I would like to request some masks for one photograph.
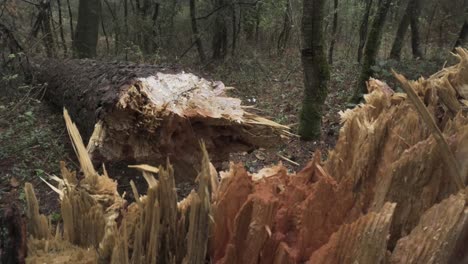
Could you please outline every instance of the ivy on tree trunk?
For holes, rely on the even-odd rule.
[[[327,95],[327,87],[330,76],[328,63],[324,48],[323,22],[324,16],[324,6],[325,0],[303,0],[303,7],[302,30],[303,43],[303,47],[301,56],[304,73],[304,96],[300,118],[300,123],[298,132],[302,139],[307,140],[311,140],[318,139],[321,134],[322,109]]]

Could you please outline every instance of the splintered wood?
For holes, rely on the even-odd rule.
[[[55,105],[67,108],[83,134],[93,161],[97,164],[104,162],[149,163],[153,165],[164,164],[167,157],[186,172],[179,175],[187,180],[195,178],[201,156],[198,140],[203,139],[215,165],[229,160],[229,154],[235,152],[250,151],[260,147],[268,147],[277,143],[281,138],[290,136],[289,128],[246,111],[240,99],[228,97],[223,83],[209,81],[192,74],[176,69],[151,65],[102,62],[87,60],[63,60],[43,59],[33,64],[37,80],[47,84],[45,97]]]
[[[342,113],[343,126],[335,149],[330,152],[325,162],[318,151],[307,166],[297,173],[290,173],[281,164],[263,169],[255,174],[249,174],[241,164],[232,164],[229,170],[218,174],[210,163],[205,146],[200,147],[203,157],[199,172],[197,189],[181,202],[177,202],[174,179],[174,170],[168,163],[166,167],[154,168],[148,165],[135,166],[143,175],[148,184],[147,195],[140,196],[135,184],[131,183],[136,201],[129,205],[116,191],[117,185],[105,172],[100,176],[93,166],[76,128],[66,113],[67,126],[85,177],[80,180],[62,164],[62,178],[53,177],[59,187],[51,185],[61,198],[63,223],[53,230],[45,216],[40,214],[32,186],[28,184],[26,188],[28,227],[28,263],[208,263],[331,263],[468,263],[468,190],[465,186],[468,172],[468,119],[467,115],[468,51],[458,49],[459,64],[445,69],[429,78],[411,82],[398,78],[414,92],[421,104],[417,107],[405,94],[397,93],[378,80],[368,81],[369,93],[364,104]]]

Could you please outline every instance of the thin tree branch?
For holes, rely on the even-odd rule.
[[[196,20],[201,20],[209,18],[211,16],[222,9],[235,5],[249,5],[253,6],[257,5],[257,3],[261,0],[257,0],[254,2],[237,2],[226,4],[222,6],[220,6],[216,8],[206,15],[199,17],[196,18]]]

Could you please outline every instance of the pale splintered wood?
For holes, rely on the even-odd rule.
[[[183,263],[203,264],[205,262],[208,244],[208,238],[210,226],[211,204],[211,189],[210,185],[211,179],[209,157],[205,145],[201,142],[201,147],[203,155],[202,162],[201,171],[198,177],[199,182],[198,191],[193,196],[190,211],[190,224],[188,234],[187,251],[186,256],[183,261]]]
[[[404,76],[392,71],[397,80],[401,83],[403,88],[426,124],[431,130],[433,135],[434,136],[442,151],[442,158],[447,165],[448,170],[450,171],[450,175],[453,181],[456,185],[459,190],[463,189],[465,185],[461,174],[460,167],[458,163],[450,149],[446,140],[444,136],[434,120],[431,116],[427,109],[424,105],[419,97],[415,92],[410,83]]]
[[[390,263],[395,264],[404,263],[411,264],[462,263],[466,263],[466,246],[467,248],[466,239],[468,236],[468,216],[467,189],[466,189],[444,200],[424,213],[418,225],[412,230],[410,234],[400,239],[397,244],[391,256]]]

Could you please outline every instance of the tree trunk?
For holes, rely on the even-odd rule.
[[[277,47],[279,56],[280,55],[282,55],[287,46],[287,45],[289,41],[292,24],[291,5],[290,0],[286,0],[286,7],[284,15],[283,26],[282,30],[279,36],[278,41]]]
[[[62,12],[61,5],[61,1],[59,0],[57,0],[59,21],[60,35],[62,43],[62,46],[64,50],[64,54],[66,58],[68,51],[64,35],[63,26]]]
[[[453,50],[458,47],[465,47],[463,46],[467,44],[466,43],[468,38],[468,25],[467,20],[465,20],[461,30],[460,31],[459,36],[454,46],[454,48]]]
[[[368,30],[368,26],[371,9],[373,0],[366,0],[365,12],[364,13],[361,21],[359,33],[360,39],[359,38],[359,43],[357,60],[360,64],[361,62],[363,49],[364,49],[366,43]]]
[[[338,23],[338,0],[334,0],[334,8],[333,25],[332,38],[330,44],[328,57],[328,61],[330,65],[333,64],[333,55],[335,43],[336,42]]]
[[[97,52],[96,50],[98,41],[101,7],[101,2],[96,0],[79,0],[79,8],[78,19],[76,29],[76,33],[73,45],[78,58],[91,58],[96,56]]]
[[[419,22],[418,22],[421,6],[420,8],[421,0],[409,0],[407,7],[399,25],[392,48],[390,54],[390,59],[400,60],[401,56],[401,52],[403,45],[406,33],[409,25],[411,25],[411,40],[413,56],[415,58],[422,58],[422,54],[420,46],[420,39],[418,26]]]
[[[324,16],[324,6],[325,0],[311,0],[303,2],[302,34],[303,40],[303,46],[301,58],[304,71],[304,97],[300,117],[299,134],[303,140],[309,140],[318,139],[321,135],[321,130],[322,110],[327,94],[327,85],[330,77],[328,65],[324,48],[323,22]]]
[[[73,19],[72,12],[70,4],[70,0],[67,0],[67,5],[69,17],[70,32],[70,36],[73,44],[74,41],[74,39],[75,33],[74,35]]]
[[[425,42],[426,44],[424,50],[424,55],[427,55],[427,50],[429,45],[430,35],[431,37],[431,32],[433,28],[433,23],[436,13],[438,10],[439,2],[435,2],[432,8],[432,11],[428,19],[428,23],[426,32],[425,37]]]
[[[109,39],[107,33],[107,31],[104,24],[104,19],[101,19],[101,26],[102,32],[105,38],[106,46],[106,54],[109,55],[110,53],[110,44]]]
[[[406,33],[410,23],[411,9],[414,1],[413,0],[409,0],[407,7],[398,27],[397,31],[392,47],[389,58],[395,60],[399,60],[401,55],[401,51],[403,47],[403,44]]]
[[[174,20],[177,14],[177,9],[178,1],[174,0],[175,1],[171,1],[172,3],[170,10],[169,27],[169,36],[168,36],[166,45],[170,46],[171,45],[172,45],[175,34],[174,25]]]
[[[41,3],[36,7],[40,9],[32,29],[31,35],[36,38],[38,37],[39,31],[41,31],[43,36],[41,38],[43,42],[45,49],[47,57],[55,57],[56,54],[55,49],[55,44],[53,32],[51,25],[51,20],[50,11],[51,7],[50,0],[39,2]]]
[[[255,19],[255,45],[257,46],[259,41],[260,29],[260,23],[261,19],[262,11],[261,5],[257,5]]]
[[[227,53],[227,46],[228,40],[226,20],[225,21],[226,16],[226,12],[223,10],[219,10],[216,15],[214,26],[214,31],[212,45],[213,52],[212,57],[215,60],[222,60],[226,57]],[[217,0],[215,7],[217,8],[225,5],[224,0]]]
[[[234,58],[236,52],[237,42],[237,20],[236,7],[235,3],[232,3],[231,6],[231,15],[232,21],[231,19],[232,33],[232,39],[231,54]]]
[[[250,151],[259,146],[267,146],[277,140],[276,129],[269,125],[256,125],[257,116],[244,112],[239,99],[230,98],[225,95],[225,89],[222,83],[208,81],[188,73],[183,73],[176,69],[166,68],[150,65],[140,65],[120,63],[108,63],[89,60],[44,60],[33,63],[37,81],[48,84],[45,97],[60,108],[66,107],[85,138],[90,138],[89,150],[97,162],[106,161],[126,161],[142,163],[165,163],[167,157],[173,162],[185,164],[192,173],[189,164],[195,164],[200,151],[199,140],[203,139],[211,155],[219,162],[228,160],[230,152]]]
[[[124,0],[124,29],[125,35],[122,39],[124,40],[125,60],[126,61],[128,61],[128,50],[127,46],[129,45],[129,36],[128,17],[128,0]],[[136,32],[137,38],[140,37],[140,34]],[[136,42],[141,43],[139,39],[136,40],[138,41]]]
[[[368,38],[366,46],[364,53],[363,64],[361,70],[360,76],[356,85],[354,89],[353,95],[350,100],[353,103],[358,103],[362,98],[364,93],[368,92],[367,91],[366,83],[373,73],[371,68],[375,63],[376,57],[378,53],[380,45],[382,33],[388,11],[391,4],[392,0],[381,0],[376,14],[374,18]]]
[[[200,60],[203,64],[206,60],[206,58],[204,50],[202,41],[199,34],[198,29],[196,17],[196,5],[195,0],[190,0],[190,11],[191,23],[193,38],[197,47],[198,52]]]
[[[56,53],[54,35],[54,30],[52,30],[52,26],[51,21],[52,21],[51,12],[51,5],[50,0],[46,0],[41,2],[40,7],[41,11],[39,12],[43,12],[43,15],[41,23],[42,31],[43,35],[43,40],[46,48],[46,52],[48,57],[56,57]]]
[[[413,58],[417,59],[418,58],[423,58],[423,54],[421,48],[420,40],[419,25],[419,18],[421,11],[421,1],[423,0],[413,0],[414,4],[414,5],[411,9],[410,21],[411,31],[411,42],[412,48]]]

